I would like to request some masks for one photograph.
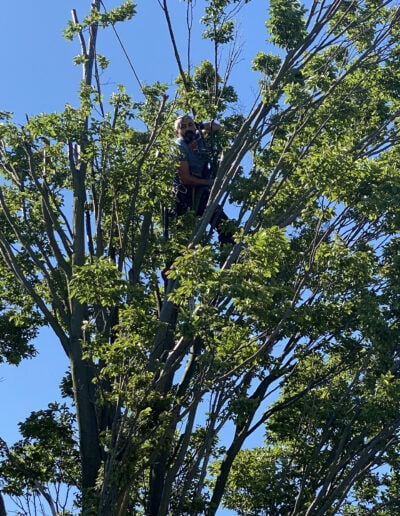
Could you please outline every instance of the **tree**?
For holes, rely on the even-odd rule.
[[[99,27],[111,27],[134,16],[136,8],[129,0],[109,12],[96,0],[82,23],[75,12],[65,35],[80,41],[83,73],[79,107],[67,106],[62,113],[33,116],[21,129],[5,114],[1,127],[1,208],[0,249],[4,282],[18,282],[26,300],[53,330],[70,361],[70,375],[64,379],[64,394],[72,394],[78,441],[73,438],[74,416],[63,418],[38,436],[36,427],[49,421],[49,413],[33,414],[23,442],[9,449],[5,444],[0,472],[5,482],[4,491],[19,497],[40,470],[40,494],[55,508],[46,484],[58,478],[81,491],[76,502],[84,514],[215,514],[221,502],[243,514],[275,513],[292,514],[364,514],[372,508],[388,515],[397,504],[399,408],[398,289],[399,160],[398,11],[395,1],[316,1],[306,6],[295,0],[271,0],[266,26],[277,53],[258,52],[252,63],[260,94],[250,113],[232,112],[238,97],[228,78],[237,57],[234,18],[252,8],[251,0],[211,0],[203,6],[204,37],[212,42],[212,56],[193,67],[189,57],[186,69],[175,36],[168,0],[160,1],[177,61],[176,97],[170,101],[166,84],[142,85],[143,102],[135,102],[122,86],[105,105],[97,72],[108,61],[95,53]],[[159,206],[174,207],[171,185],[176,165],[171,157],[172,123],[177,113],[190,111],[200,119],[219,119],[223,129],[210,143],[220,157],[207,209],[199,220],[191,213],[173,220],[166,240]],[[69,466],[79,450],[80,464],[69,477],[56,473],[40,458],[31,466],[28,451],[54,443],[61,432],[64,446],[51,448],[54,457],[65,457]],[[229,197],[235,246],[219,247],[210,233],[209,224],[215,209]],[[266,447],[244,452],[245,440],[265,424]],[[244,469],[255,471],[256,484],[241,475]],[[221,441],[221,429],[230,424],[231,438]],[[221,51],[231,47],[226,67],[222,68]],[[181,6],[193,17],[195,6],[190,0]],[[172,262],[164,289],[161,270]],[[15,456],[24,467],[13,468]],[[253,502],[241,493],[253,492]],[[351,500],[361,500],[359,510]]]

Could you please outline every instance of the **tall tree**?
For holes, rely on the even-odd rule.
[[[66,417],[66,407],[50,406],[49,412],[35,413],[22,429],[25,440],[10,448],[2,443],[4,491],[17,496],[38,490],[54,512],[58,510],[46,486],[55,476],[81,492],[77,500],[83,514],[215,514],[222,502],[244,514],[333,514],[341,510],[353,515],[352,499],[388,514],[396,505],[397,455],[399,420],[398,277],[399,171],[398,7],[395,1],[317,1],[304,5],[295,0],[270,0],[266,28],[277,53],[258,52],[252,64],[259,97],[249,113],[232,112],[238,97],[228,78],[238,56],[235,44],[235,19],[253,8],[250,0],[210,0],[203,5],[204,37],[212,41],[212,53],[194,67],[189,49],[186,67],[176,39],[168,0],[159,1],[176,59],[178,75],[174,100],[170,101],[166,84],[142,85],[143,102],[135,102],[122,86],[106,106],[101,94],[98,69],[108,61],[96,52],[97,31],[133,17],[136,8],[129,0],[109,12],[96,0],[82,23],[75,12],[65,35],[80,41],[83,73],[79,107],[67,106],[62,113],[34,116],[21,128],[4,115],[1,127],[0,249],[5,280],[19,282],[26,300],[53,330],[70,361],[70,376],[64,380],[64,392],[72,394],[79,440],[73,438],[74,416]],[[161,215],[175,206],[171,186],[177,164],[171,156],[172,124],[178,113],[190,111],[202,120],[218,120],[223,130],[210,141],[216,171],[207,209],[199,220],[191,213],[170,220],[168,239]],[[208,226],[215,211],[228,197],[231,207],[230,231],[234,232],[235,245],[219,247]],[[40,458],[32,463],[30,449],[44,449],[49,440],[53,456],[64,457],[69,476],[59,474]],[[265,448],[244,452],[245,440],[264,424],[266,431]],[[190,0],[181,4],[189,20],[198,13]],[[258,482],[251,484],[241,474],[245,468],[254,471]],[[224,69],[220,56],[225,47],[231,48]],[[230,437],[220,438],[224,427],[231,428]],[[165,285],[160,271],[169,263]],[[78,450],[79,468],[71,468]],[[243,493],[254,493],[251,502]]]

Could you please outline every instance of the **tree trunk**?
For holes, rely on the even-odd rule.
[[[95,487],[98,476],[101,463],[101,450],[99,440],[99,431],[97,423],[95,399],[96,401],[95,389],[93,381],[94,375],[93,365],[82,358],[82,352],[80,339],[75,337],[71,343],[71,371],[74,389],[74,394],[79,432],[81,458],[82,476],[82,488],[84,493]],[[85,509],[85,498],[84,496],[83,509]]]
[[[3,497],[0,492],[0,516],[7,516],[7,512],[6,511]]]

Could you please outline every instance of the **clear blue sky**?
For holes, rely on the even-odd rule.
[[[80,21],[87,14],[91,0],[20,0],[2,2],[0,28],[0,60],[1,66],[0,95],[0,111],[14,112],[14,121],[23,125],[25,117],[44,112],[61,111],[66,103],[77,106],[77,92],[81,75],[81,68],[73,65],[72,60],[80,52],[79,43],[65,41],[61,33],[71,18],[71,9],[76,8]],[[16,367],[0,364],[0,435],[10,445],[19,439],[18,422],[24,420],[32,411],[46,408],[48,404],[58,398],[58,385],[68,366],[68,362],[57,340],[50,332],[44,330],[36,341],[39,356]],[[149,84],[157,80],[173,86],[177,71],[170,42],[167,36],[166,24],[157,0],[137,0],[137,15],[128,23],[116,27],[141,82]],[[257,77],[251,71],[251,61],[257,51],[270,49],[266,41],[265,21],[267,16],[267,1],[253,0],[244,9],[239,17],[239,40],[242,50],[239,63],[233,73],[231,83],[235,85],[240,97],[239,105],[250,108],[257,91]],[[101,76],[104,93],[109,93],[116,90],[117,84],[124,84],[128,92],[140,101],[140,89],[130,67],[113,32],[109,29],[106,33],[99,32],[98,52],[110,59],[112,64]],[[197,0],[193,28],[193,64],[210,57],[208,44],[200,38],[201,28],[197,14],[205,0]],[[186,21],[185,2],[170,0],[173,21],[183,56],[185,47]],[[114,0],[105,0],[105,7],[109,9],[120,3]]]
[[[15,121],[23,123],[26,115],[62,110],[66,102],[76,106],[76,95],[81,74],[81,67],[73,65],[72,60],[80,52],[79,43],[65,41],[61,33],[71,18],[71,10],[75,7],[80,21],[87,13],[90,0],[41,0],[34,2],[30,0],[20,0],[16,2],[3,2],[1,13],[0,54],[2,71],[0,85],[0,110],[15,112]],[[147,83],[158,81],[172,85],[178,73],[162,12],[157,0],[137,0],[137,14],[131,21],[116,27],[128,54],[141,81]],[[239,35],[238,40],[242,49],[240,61],[234,71],[232,79],[239,92],[241,102],[246,106],[254,99],[257,83],[256,75],[250,72],[251,60],[257,51],[267,49],[265,23],[267,12],[267,3],[262,0],[252,0],[243,10],[238,19]],[[111,59],[111,65],[101,76],[104,92],[116,90],[116,84],[123,83],[129,92],[139,96],[136,80],[113,32],[113,30],[102,31],[98,40],[98,52]],[[186,3],[178,0],[170,0],[173,22],[183,57],[185,56],[186,29]],[[202,26],[196,17],[193,21],[193,64],[211,56],[209,44],[200,37]],[[107,0],[105,4],[108,10],[119,4],[116,0]],[[195,14],[200,12],[205,0],[197,0]]]

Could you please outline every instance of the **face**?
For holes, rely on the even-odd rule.
[[[194,122],[193,119],[189,118],[185,118],[185,119],[181,121],[178,129],[177,130],[177,135],[182,138],[186,140],[191,141],[195,135],[196,131],[196,127]]]

